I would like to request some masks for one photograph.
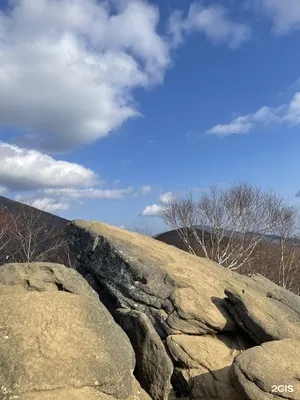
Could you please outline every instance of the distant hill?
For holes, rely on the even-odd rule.
[[[52,214],[48,212],[44,211],[23,203],[1,196],[0,197],[0,210],[4,208],[6,208],[11,212],[15,212],[20,211],[26,209],[31,212],[38,213],[39,215],[43,215],[49,224],[51,223],[59,229],[64,229],[70,221],[66,219]]]
[[[180,240],[177,230],[172,230],[154,235],[153,238],[166,243],[169,244],[174,245],[178,248],[178,240]],[[280,237],[275,235],[270,234],[264,236],[263,239],[264,242],[272,244],[280,244]],[[202,232],[202,228],[206,234],[208,236],[212,233],[213,229],[212,227],[206,226],[203,228],[199,225],[195,227],[201,232]],[[294,238],[289,240],[290,245],[291,244],[300,244],[300,239],[298,238]],[[232,231],[227,230],[229,231],[225,231],[225,236],[229,236],[233,234],[232,233]],[[237,232],[234,232],[233,235],[237,237],[242,234],[241,233]],[[249,236],[254,235],[260,235],[260,234],[249,232],[248,234]]]
[[[0,265],[10,262],[45,261],[61,263],[67,266],[72,266],[75,260],[74,256],[70,253],[64,235],[64,230],[70,221],[50,213],[22,203],[0,196],[0,249],[3,248],[0,253]],[[1,232],[5,234],[1,236]]]

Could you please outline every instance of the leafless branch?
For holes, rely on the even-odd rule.
[[[177,231],[186,248],[190,253],[199,255],[196,249],[200,249],[202,255],[215,261],[229,269],[236,270],[253,260],[255,256],[255,250],[267,234],[273,233],[281,227],[283,222],[288,220],[288,216],[292,214],[293,210],[284,199],[272,191],[265,191],[245,183],[240,183],[228,189],[221,189],[213,186],[208,193],[203,193],[198,201],[193,200],[191,192],[187,199],[175,198],[161,209],[160,216],[166,224]]]

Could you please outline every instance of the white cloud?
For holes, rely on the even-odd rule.
[[[162,83],[164,72],[170,63],[168,42],[156,32],[159,19],[158,9],[142,0],[122,1],[114,1],[115,7],[109,2],[97,2],[93,0],[20,0],[12,3],[12,8],[5,13],[0,11],[0,54],[1,58],[0,77],[0,124],[11,127],[19,131],[18,144],[49,152],[61,152],[92,142],[106,135],[129,118],[138,115],[131,95],[132,89]]]
[[[202,32],[214,43],[227,43],[231,48],[235,48],[250,37],[250,28],[244,24],[232,21],[223,6],[210,6],[206,8],[196,4],[190,6],[188,15],[184,20],[180,11],[176,11],[169,17],[169,36],[158,34],[159,8],[143,0],[110,0],[99,2],[92,0],[20,0],[11,2],[10,8],[0,14],[0,55],[1,59],[0,74],[0,126],[9,126],[17,137],[13,139],[17,145],[45,152],[64,152],[95,141],[106,136],[129,118],[139,116],[133,96],[133,89],[162,83],[165,71],[171,64],[170,53],[171,35],[175,46],[181,43],[183,33]]]
[[[183,31],[184,25],[183,20],[184,22],[182,11],[178,10],[175,10],[170,16],[168,20],[168,33],[172,39],[172,45],[175,47],[179,46],[183,41]]]
[[[107,189],[87,188],[83,189],[63,188],[49,188],[37,191],[36,191],[31,195],[16,195],[15,200],[23,203],[51,213],[56,213],[59,211],[64,211],[69,209],[76,203],[80,205],[84,204],[83,199],[91,199],[95,198],[110,199],[123,199],[127,196],[131,195],[134,189],[130,187],[125,189]]]
[[[95,188],[77,189],[67,188],[57,189],[53,188],[43,190],[43,193],[50,196],[53,196],[65,199],[80,199],[89,198],[118,199],[122,199],[126,196],[132,194],[133,190],[132,186],[124,189],[99,189]]]
[[[78,164],[55,159],[47,155],[34,150],[27,150],[0,141],[0,186],[5,188],[9,191],[16,191],[31,190],[54,187],[57,188],[72,188],[72,187],[93,185],[99,181],[98,175],[91,170]]]
[[[173,199],[173,195],[172,192],[169,191],[160,195],[158,200],[159,200],[161,204],[155,204],[149,205],[145,207],[141,214],[143,216],[157,216],[162,209]]]
[[[159,197],[160,202],[163,202],[161,203],[166,204],[170,202],[171,200],[172,202],[173,196],[172,192],[168,192],[163,194]]]
[[[157,204],[151,204],[153,205],[146,206],[144,210],[142,211],[141,215],[144,216],[157,216],[161,210],[162,208],[163,207]]]
[[[151,194],[155,188],[154,186],[149,185],[145,185],[139,188],[140,193],[144,196]]]
[[[283,121],[289,122],[293,124],[294,125],[299,125],[300,123],[300,92],[299,92],[295,94],[293,98],[289,104],[286,112],[284,116],[283,117]]]
[[[182,13],[178,11],[173,12],[169,19],[169,33],[173,39],[173,45],[177,46],[183,42],[183,33],[198,32],[204,33],[213,43],[226,43],[230,48],[235,49],[239,47],[244,42],[250,39],[251,34],[251,30],[249,26],[245,24],[233,21],[229,17],[228,12],[222,5],[212,5],[207,7],[194,3],[189,8],[188,16],[184,19]]]
[[[232,122],[231,122],[227,124],[219,124],[215,126],[207,131],[208,134],[215,134],[221,136],[232,135],[230,134],[246,133],[250,131],[253,126],[252,119],[252,115],[250,114],[248,115],[235,118]]]
[[[145,185],[135,189],[133,187],[119,188],[115,187],[120,181],[115,181],[112,188],[99,188],[98,185],[104,183],[95,172],[78,164],[55,159],[50,156],[34,150],[23,149],[17,146],[2,142],[0,142],[0,195],[9,192],[31,192],[30,201],[36,201],[36,204],[41,204],[40,208],[47,204],[48,212],[54,212],[60,210],[66,210],[75,201],[80,202],[84,199],[123,199],[136,193],[138,195],[147,195],[151,193],[155,187],[150,185]],[[18,194],[18,201],[28,201],[28,198]]]
[[[15,195],[15,200],[22,203],[27,204],[38,209],[49,212],[50,213],[56,213],[59,211],[65,211],[69,209],[69,203],[56,201],[53,199],[45,197],[40,198],[36,198],[32,200],[28,200],[28,199],[19,195],[17,195],[16,197]]]
[[[293,30],[300,30],[300,0],[257,0],[258,4],[262,6],[267,15],[272,19],[273,25],[273,33],[280,35],[288,33]]]
[[[300,125],[300,92],[297,92],[289,103],[276,107],[269,107],[265,106],[259,109],[257,112],[237,117],[227,124],[218,124],[206,131],[206,134],[213,134],[219,136],[226,136],[234,134],[238,134],[247,133],[256,127],[262,125],[279,124]]]

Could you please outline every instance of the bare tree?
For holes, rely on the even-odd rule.
[[[166,206],[162,206],[159,214],[166,224],[177,231],[187,250],[193,254],[198,254],[200,249],[204,257],[209,258],[229,269],[236,270],[252,260],[255,254],[254,250],[267,234],[272,233],[281,224],[283,213],[288,212],[290,207],[285,200],[272,191],[264,191],[243,182],[228,189],[221,189],[217,187],[211,187],[208,193],[203,193],[198,201],[194,201],[191,192],[187,199],[173,198]]]
[[[11,209],[3,208],[0,215],[1,225],[5,220],[5,225],[4,229],[7,240],[1,240],[0,249],[3,248],[2,252],[6,253],[5,260],[11,262],[37,262],[46,261],[64,263],[70,267],[74,267],[74,258],[70,252],[67,240],[64,234],[64,229],[60,226],[56,225],[51,214],[46,213],[43,209],[38,209],[28,205],[31,203],[27,204],[20,204],[16,207]]]
[[[10,241],[10,239],[8,233],[8,219],[6,214],[1,210],[0,211],[0,251],[3,252],[7,248]]]
[[[278,261],[278,283],[285,288],[289,290],[294,289],[295,292],[295,284],[299,283],[300,265],[300,256],[299,233],[298,229],[299,225],[299,217],[297,211],[291,207],[283,211],[280,217],[280,222],[274,231],[274,233],[278,235],[280,242],[280,257]],[[300,289],[299,285],[296,291],[300,293]]]

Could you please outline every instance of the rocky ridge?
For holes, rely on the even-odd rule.
[[[157,343],[158,336],[167,353],[153,352],[146,384],[139,380],[144,389],[155,399],[165,399],[170,389],[170,396],[186,396],[196,399],[242,400],[255,399],[259,390],[260,399],[278,398],[282,393],[273,394],[271,379],[264,385],[266,372],[263,367],[257,368],[253,378],[248,374],[251,385],[241,378],[238,360],[247,364],[248,357],[266,342],[270,342],[275,349],[285,345],[285,340],[291,340],[295,348],[300,342],[300,298],[260,276],[246,277],[227,270],[209,260],[196,257],[142,235],[94,221],[73,221],[67,229],[72,249],[80,263],[79,271],[96,291],[102,301],[123,329],[128,333],[128,317],[120,319],[120,315],[135,315],[137,320],[153,326],[146,332],[137,328],[134,339],[128,334],[135,350],[137,360],[141,358],[141,346],[137,346],[147,335],[147,341]],[[298,375],[293,373],[282,379],[293,387],[293,399],[300,399],[298,380],[300,369]],[[285,360],[289,370],[298,370],[293,359]],[[172,362],[173,370],[170,380],[170,364],[166,354]],[[166,374],[158,373],[164,364]],[[276,364],[271,358],[268,365]],[[136,323],[131,320],[130,326]]]
[[[177,397],[204,400],[260,400],[279,399],[300,400],[300,298],[258,275],[246,277],[227,270],[208,260],[193,256],[145,236],[97,222],[73,221],[67,229],[70,245],[79,262],[77,271],[54,263],[6,264],[0,268],[0,400],[126,400],[173,400]]]

